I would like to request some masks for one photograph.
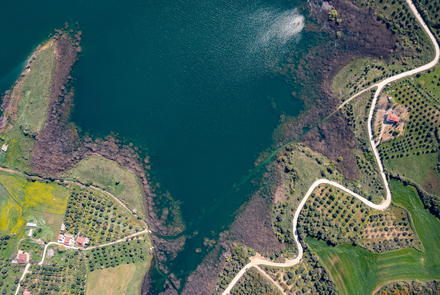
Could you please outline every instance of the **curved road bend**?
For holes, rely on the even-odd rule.
[[[299,263],[302,259],[303,253],[303,249],[299,241],[297,231],[297,222],[299,214],[308,198],[316,187],[321,184],[327,184],[336,187],[357,198],[370,207],[377,210],[385,210],[391,205],[392,198],[387,179],[383,171],[383,167],[372,136],[371,122],[376,103],[379,95],[385,86],[389,83],[415,74],[429,69],[433,67],[438,63],[440,54],[439,45],[420,15],[411,0],[406,0],[407,3],[419,22],[422,26],[428,35],[435,48],[435,58],[429,63],[420,67],[388,78],[363,90],[353,96],[339,107],[340,108],[360,94],[374,87],[377,87],[371,106],[368,118],[368,133],[370,137],[370,143],[373,150],[376,161],[379,167],[380,173],[385,185],[386,191],[386,198],[381,204],[377,205],[337,183],[324,179],[316,180],[311,186],[299,205],[295,213],[293,221],[293,227],[294,237],[298,250],[298,256],[294,259],[287,260],[283,263],[277,263],[255,256],[250,258],[251,262],[244,266],[231,282],[221,295],[228,295],[232,289],[248,268],[260,265],[265,265],[279,267],[290,267]]]

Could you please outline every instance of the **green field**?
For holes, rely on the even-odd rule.
[[[115,195],[119,199],[126,204],[127,207],[141,215],[145,212],[144,208],[143,197],[140,185],[138,182],[137,177],[126,169],[120,166],[115,162],[99,156],[89,156],[81,161],[65,175],[62,176],[67,179],[92,184],[105,190]]]
[[[16,170],[29,172],[31,169],[29,162],[31,158],[34,146],[35,140],[32,138],[24,135],[24,134],[18,127],[14,126],[8,133],[2,135],[0,139],[0,144],[8,144],[8,151],[4,155],[4,159],[1,165],[3,167],[7,167]]]
[[[335,247],[329,246],[324,242],[309,238],[305,240],[312,250],[317,253],[321,262],[330,273],[341,294],[369,294],[388,282],[402,280],[416,280],[426,281],[440,278],[440,221],[424,209],[415,189],[409,186],[406,187],[398,181],[391,181],[391,187],[396,204],[404,207],[411,213],[417,233],[423,245],[425,250],[421,252],[410,248],[377,254],[365,250],[346,243]]]
[[[417,82],[434,98],[438,100],[440,100],[440,67],[437,66],[437,67],[425,74],[417,78]]]

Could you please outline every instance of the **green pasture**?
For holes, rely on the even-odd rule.
[[[50,42],[43,46],[36,55],[34,60],[31,65],[30,71],[26,74],[20,88],[19,93],[15,93],[15,95],[20,95],[17,112],[18,112],[18,119],[16,123],[24,132],[31,134],[37,134],[43,127],[45,123],[47,115],[47,109],[50,99],[50,94],[52,79],[56,65],[56,58],[54,50],[54,46]]]
[[[124,203],[125,203],[127,207],[141,215],[145,212],[144,208],[143,197],[140,185],[135,175],[115,162],[102,157],[93,155],[86,158],[81,161],[72,169],[63,176],[67,179],[81,182],[85,184],[89,183],[101,188],[113,194]]]
[[[328,246],[325,242],[310,238],[306,239],[307,244],[319,257],[321,262],[330,273],[341,294],[372,294],[374,290],[389,282],[400,280],[416,280],[426,281],[440,278],[440,221],[424,209],[415,189],[409,186],[405,186],[397,181],[391,181],[391,187],[395,203],[406,208],[411,213],[417,233],[424,247],[424,252],[409,248],[377,254],[349,244],[345,244],[334,247]]]
[[[416,155],[410,155],[410,157],[389,159],[384,161],[385,166],[391,171],[395,172],[419,184],[426,190],[431,193],[440,194],[440,176],[435,169],[438,162],[439,152],[435,153],[431,153]]]
[[[31,137],[25,135],[16,124],[12,129],[2,137],[3,141],[0,143],[4,143],[8,145],[8,151],[3,155],[4,159],[2,164],[0,164],[1,166],[10,168],[16,170],[29,172],[31,169],[29,162],[31,158],[35,140]]]

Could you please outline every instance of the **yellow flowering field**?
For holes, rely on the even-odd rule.
[[[0,233],[5,234],[23,232],[27,219],[34,211],[51,213],[60,215],[64,213],[67,205],[67,201],[69,194],[69,190],[63,186],[53,183],[41,183],[37,181],[33,182],[29,181],[24,177],[12,174],[0,173]]]

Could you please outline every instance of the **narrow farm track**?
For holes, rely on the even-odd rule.
[[[142,231],[137,232],[115,241],[85,248],[81,248],[68,246],[67,248],[74,250],[85,250],[85,251],[110,245],[115,244],[126,241],[126,240],[139,235],[150,233],[147,223],[143,220],[141,220],[145,227]],[[89,188],[99,191],[111,197],[124,208],[132,214],[138,216],[114,195],[104,190],[94,186],[89,186]],[[28,263],[25,267],[24,271],[20,279],[16,290],[15,295],[17,295],[20,289],[22,280],[24,279],[29,270],[31,263]],[[50,245],[62,245],[57,242],[50,242],[45,245],[42,258],[38,265],[43,265],[46,256],[47,250]],[[23,176],[29,176],[19,171],[13,170],[14,169],[2,168],[0,166],[0,171],[16,174]],[[75,182],[69,181],[65,181],[55,180],[56,183],[66,183],[76,185],[84,186],[83,184]],[[33,176],[31,177],[35,179],[44,180],[43,178]]]
[[[321,179],[317,180],[313,183],[300,203],[294,215],[293,224],[294,237],[298,250],[298,256],[294,259],[289,259],[282,263],[277,263],[264,259],[258,254],[250,258],[251,262],[244,266],[234,278],[222,294],[223,295],[229,294],[232,289],[239,280],[250,267],[257,267],[261,273],[262,271],[257,265],[263,265],[279,267],[291,267],[297,264],[302,260],[303,254],[303,248],[298,239],[297,226],[298,217],[305,203],[316,187],[322,184],[331,185],[355,197],[370,207],[376,210],[385,210],[390,206],[392,199],[388,181],[384,172],[382,163],[372,136],[372,127],[371,122],[377,100],[384,87],[390,83],[398,80],[432,68],[438,63],[440,54],[439,46],[434,37],[425,23],[411,0],[406,0],[408,5],[428,35],[435,48],[435,58],[429,63],[420,67],[388,78],[357,93],[340,105],[338,109],[342,108],[346,104],[359,95],[377,86],[371,106],[368,118],[368,132],[370,139],[370,143],[384,183],[386,191],[385,200],[380,204],[375,204],[337,183],[326,179]],[[275,285],[279,288],[278,284]]]
[[[279,283],[274,280],[264,271],[258,266],[254,266],[254,268],[255,268],[259,271],[261,275],[265,276],[271,283],[277,286],[277,287],[280,291],[282,295],[287,295],[283,290],[283,289],[279,284]]]

